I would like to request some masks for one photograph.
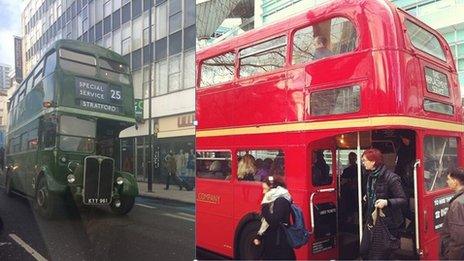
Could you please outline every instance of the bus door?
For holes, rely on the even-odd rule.
[[[311,186],[309,202],[310,206],[310,229],[312,233],[309,246],[310,256],[314,259],[338,259],[337,230],[337,193],[336,184],[337,176],[335,171],[336,167],[335,155],[336,149],[335,139],[326,139],[309,145],[309,177]]]
[[[418,200],[414,203],[419,210],[415,218],[419,224],[416,228],[416,233],[420,235],[416,240],[416,249],[421,259],[438,259],[440,252],[440,233],[443,227],[444,219],[448,210],[449,201],[454,194],[452,190],[448,189],[446,181],[447,177],[446,170],[457,166],[458,162],[458,138],[449,136],[448,135],[426,135],[422,137],[423,144],[420,148],[421,155],[419,155],[420,162],[416,163],[415,173],[417,186],[416,190]]]

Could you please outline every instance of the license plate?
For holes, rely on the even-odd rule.
[[[83,203],[86,203],[84,204],[99,205],[108,205],[110,202],[110,200],[106,198],[90,198],[85,200],[87,201]]]

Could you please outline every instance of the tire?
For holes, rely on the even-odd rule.
[[[8,197],[13,197],[13,193],[12,190],[13,190],[12,186],[12,182],[11,178],[9,174],[9,172],[7,172],[5,180],[5,192]]]
[[[132,207],[133,208],[135,201],[135,197],[127,196],[121,196],[123,197],[113,199],[110,206],[111,210],[114,214],[120,215],[124,215],[131,211]],[[116,207],[116,201],[119,200],[121,204],[119,207]]]
[[[255,239],[261,223],[257,221],[253,221],[246,224],[239,235],[238,248],[238,259],[243,260],[260,260],[262,252],[262,244],[258,246],[254,245],[253,240]]]
[[[37,212],[39,213],[39,215],[47,219],[51,219],[57,216],[60,209],[61,203],[61,198],[53,192],[49,191],[47,183],[45,178],[41,177],[38,182],[34,200]]]

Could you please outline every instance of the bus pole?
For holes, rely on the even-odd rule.
[[[149,99],[148,100],[148,122],[149,144],[148,148],[149,152],[148,168],[147,183],[147,191],[152,193],[153,189],[152,187],[153,175],[153,147],[152,112],[152,62],[153,58],[152,37],[152,5],[153,1],[150,1],[149,18],[149,58],[149,72],[148,79],[149,83],[148,88]]]
[[[361,245],[363,234],[363,222],[362,199],[362,183],[361,162],[361,157],[360,131],[358,131],[357,134],[357,171],[358,201],[358,217],[359,227],[358,225],[359,233],[359,244]]]

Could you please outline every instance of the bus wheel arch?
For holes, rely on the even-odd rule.
[[[234,255],[235,259],[243,260],[246,259],[254,259],[259,258],[259,253],[260,255],[261,249],[257,247],[255,249],[249,248],[248,249],[246,245],[252,241],[252,238],[256,236],[256,232],[260,225],[260,217],[258,213],[253,212],[245,215],[240,221],[237,226],[235,230],[234,241]]]
[[[46,177],[44,173],[40,172],[37,176],[34,197],[34,205],[37,212],[43,217],[49,219],[55,217],[59,209],[60,203],[60,197],[53,192],[49,190]]]

